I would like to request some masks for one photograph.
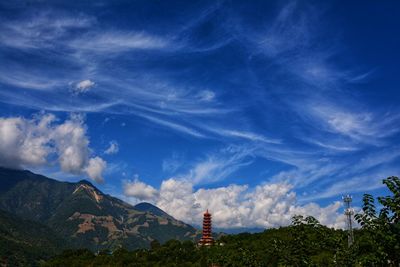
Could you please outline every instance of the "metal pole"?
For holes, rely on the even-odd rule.
[[[346,226],[348,233],[348,247],[350,247],[354,242],[354,237],[352,223],[352,215],[354,214],[354,210],[351,207],[352,197],[349,195],[347,195],[343,197],[343,200],[345,204],[345,209],[344,213],[346,217]]]

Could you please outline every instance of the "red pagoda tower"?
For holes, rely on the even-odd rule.
[[[199,245],[204,246],[208,246],[213,245],[214,241],[212,235],[212,226],[211,215],[208,211],[208,208],[207,210],[203,216],[203,225],[202,236],[199,242]]]

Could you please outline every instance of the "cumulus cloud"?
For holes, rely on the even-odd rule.
[[[95,84],[96,83],[88,79],[87,80],[83,80],[76,84],[73,91],[77,94],[82,93],[88,92]]]
[[[37,166],[45,163],[48,155],[52,150],[49,142],[51,138],[48,133],[50,129],[50,124],[54,119],[54,115],[45,115],[38,119],[28,120],[20,117],[4,118],[0,118],[0,165],[18,168],[24,165]]]
[[[201,224],[203,210],[209,209],[212,212],[214,225],[218,227],[230,228],[239,227],[276,227],[290,224],[292,215],[310,215],[315,217],[322,223],[331,227],[344,228],[344,218],[338,211],[341,206],[340,202],[336,202],[323,208],[314,202],[306,205],[301,205],[297,202],[295,192],[292,191],[292,185],[285,183],[279,183],[261,184],[251,189],[248,185],[239,185],[233,184],[228,186],[211,189],[207,189],[201,188],[197,190],[193,190],[193,184],[187,180],[171,178],[162,182],[157,196],[156,191],[152,186],[152,200],[159,207],[176,218],[192,224]],[[137,192],[142,192],[148,186],[141,182],[137,186]]]
[[[107,164],[104,160],[99,157],[95,157],[90,159],[89,160],[87,167],[86,166],[85,170],[88,176],[97,182],[101,183],[104,182],[104,179],[102,175],[103,171],[106,169],[107,165]]]
[[[110,142],[109,147],[103,152],[106,154],[115,154],[119,152],[119,144],[115,141],[114,140]]]
[[[88,149],[89,141],[86,135],[86,129],[81,118],[78,116],[73,116],[70,120],[66,121],[62,124],[55,127],[53,131],[50,133],[55,141],[56,147],[58,151],[59,162],[62,170],[68,172],[78,174],[80,173],[87,163],[88,156],[89,152]]]
[[[126,181],[124,184],[124,194],[129,197],[133,197],[140,200],[153,201],[158,195],[158,191],[153,187],[142,182],[137,178],[136,177],[134,181]]]
[[[20,168],[36,166],[41,166],[53,163],[51,159],[56,158],[59,165],[64,172],[75,174],[86,174],[92,179],[98,182],[102,181],[102,173],[106,167],[106,162],[98,157],[90,158],[89,140],[86,134],[86,127],[82,117],[77,115],[73,115],[67,120],[59,124],[57,118],[52,114],[40,114],[31,119],[20,117],[0,118],[0,165],[5,167]]]
[[[169,179],[163,181],[161,185],[159,193],[159,197],[157,200],[156,205],[174,217],[180,220],[190,223],[195,223],[199,224],[201,222],[196,220],[201,213],[201,209],[196,202],[195,197],[193,193],[193,186],[190,182],[183,180],[173,179]]]

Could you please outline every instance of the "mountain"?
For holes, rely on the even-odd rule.
[[[139,210],[137,211],[149,212],[155,215],[166,218],[172,218],[171,216],[159,208],[151,204],[146,202],[142,202],[134,206],[134,209]]]
[[[170,239],[187,240],[193,240],[196,235],[196,229],[189,225],[177,220],[158,208],[148,203],[133,206],[109,195],[103,193],[88,181],[81,181],[77,183],[61,182],[27,171],[15,170],[0,168],[0,209],[26,220],[34,221],[42,224],[56,232],[62,238],[68,241],[71,246],[76,248],[81,247],[93,250],[110,249],[121,246],[130,249],[144,247],[148,247],[151,241],[155,239],[162,243]]]

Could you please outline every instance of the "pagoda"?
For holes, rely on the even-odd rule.
[[[203,216],[203,225],[202,236],[199,242],[199,245],[204,246],[208,246],[213,245],[214,241],[212,235],[212,226],[211,215],[208,211],[208,208],[207,210]]]

